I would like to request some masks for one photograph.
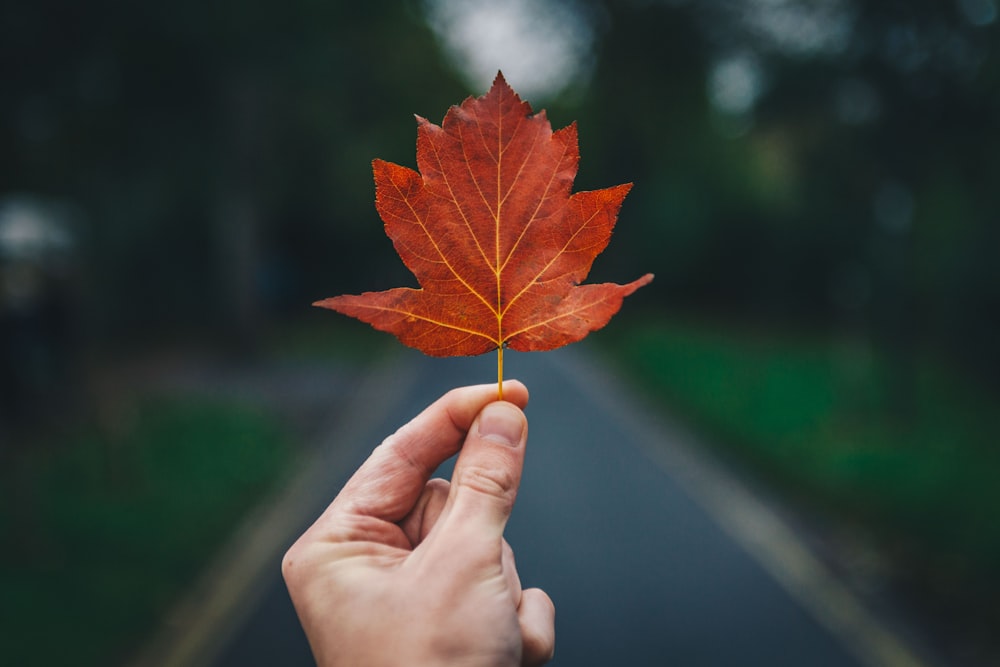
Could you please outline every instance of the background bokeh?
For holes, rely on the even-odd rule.
[[[971,630],[990,626],[1000,551],[997,494],[985,489],[996,472],[1000,375],[1000,31],[995,0],[636,0],[281,2],[140,2],[40,0],[0,5],[0,462],[8,510],[2,519],[14,547],[8,570],[61,542],[35,525],[46,512],[47,470],[66,454],[80,431],[97,442],[128,440],[146,423],[122,406],[121,368],[167,369],[175,355],[243,362],[325,335],[334,316],[308,307],[317,298],[413,283],[380,228],[369,164],[374,157],[414,166],[415,113],[439,123],[449,105],[485,92],[497,70],[557,127],[578,121],[582,156],[576,190],[634,182],[609,251],[597,260],[591,279],[624,282],[651,270],[657,280],[628,300],[619,331],[604,338],[605,352],[666,408],[688,416],[793,497],[889,537],[886,556],[929,608]],[[91,473],[96,485],[121,480],[120,464],[104,462]],[[800,450],[755,450],[771,433],[802,445]],[[983,634],[959,640],[967,657],[985,654]],[[764,386],[777,404],[763,408],[740,401]],[[798,465],[815,442],[834,453]],[[101,461],[121,456],[115,446],[96,444]]]

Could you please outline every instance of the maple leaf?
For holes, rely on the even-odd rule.
[[[498,349],[498,380],[502,380],[502,352],[505,346],[518,351],[550,350],[577,341],[605,325],[620,308],[624,297],[653,280],[651,273],[625,285],[611,283],[582,285],[596,256],[607,246],[623,200],[632,184],[570,194],[579,161],[576,124],[553,132],[544,111],[534,115],[499,73],[487,94],[450,108],[440,127],[418,116],[417,171],[381,160],[373,161],[377,210],[399,256],[419,281],[420,289],[403,288],[323,299],[315,304],[359,319],[398,337],[401,342],[433,356],[476,355]]]

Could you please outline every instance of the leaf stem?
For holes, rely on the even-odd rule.
[[[498,400],[503,401],[503,391],[502,387],[503,379],[503,346],[502,344],[497,348],[498,354],[497,364],[498,370]]]

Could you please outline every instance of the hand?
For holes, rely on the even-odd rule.
[[[451,390],[378,446],[325,511],[288,551],[282,565],[286,584],[319,666],[442,665],[540,665],[552,658],[554,647],[554,605],[541,589],[522,590],[511,549],[503,537],[521,477],[528,426],[522,410],[529,398],[525,386],[515,381],[504,383],[505,402],[496,402],[496,384]],[[461,449],[451,482],[429,478],[437,466]]]

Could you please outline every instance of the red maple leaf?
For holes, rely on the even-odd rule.
[[[434,356],[475,355],[499,349],[502,376],[502,348],[524,351],[549,350],[571,343],[604,326],[620,308],[623,298],[653,280],[651,273],[625,285],[610,283],[581,285],[595,258],[608,244],[619,209],[632,184],[570,194],[579,161],[576,123],[553,133],[544,111],[534,115],[499,73],[488,94],[451,108],[440,127],[418,116],[417,165],[420,172],[381,160],[373,161],[377,209],[398,254],[419,282],[421,289],[402,288],[329,298],[313,304],[352,316],[397,336],[402,343]]]

